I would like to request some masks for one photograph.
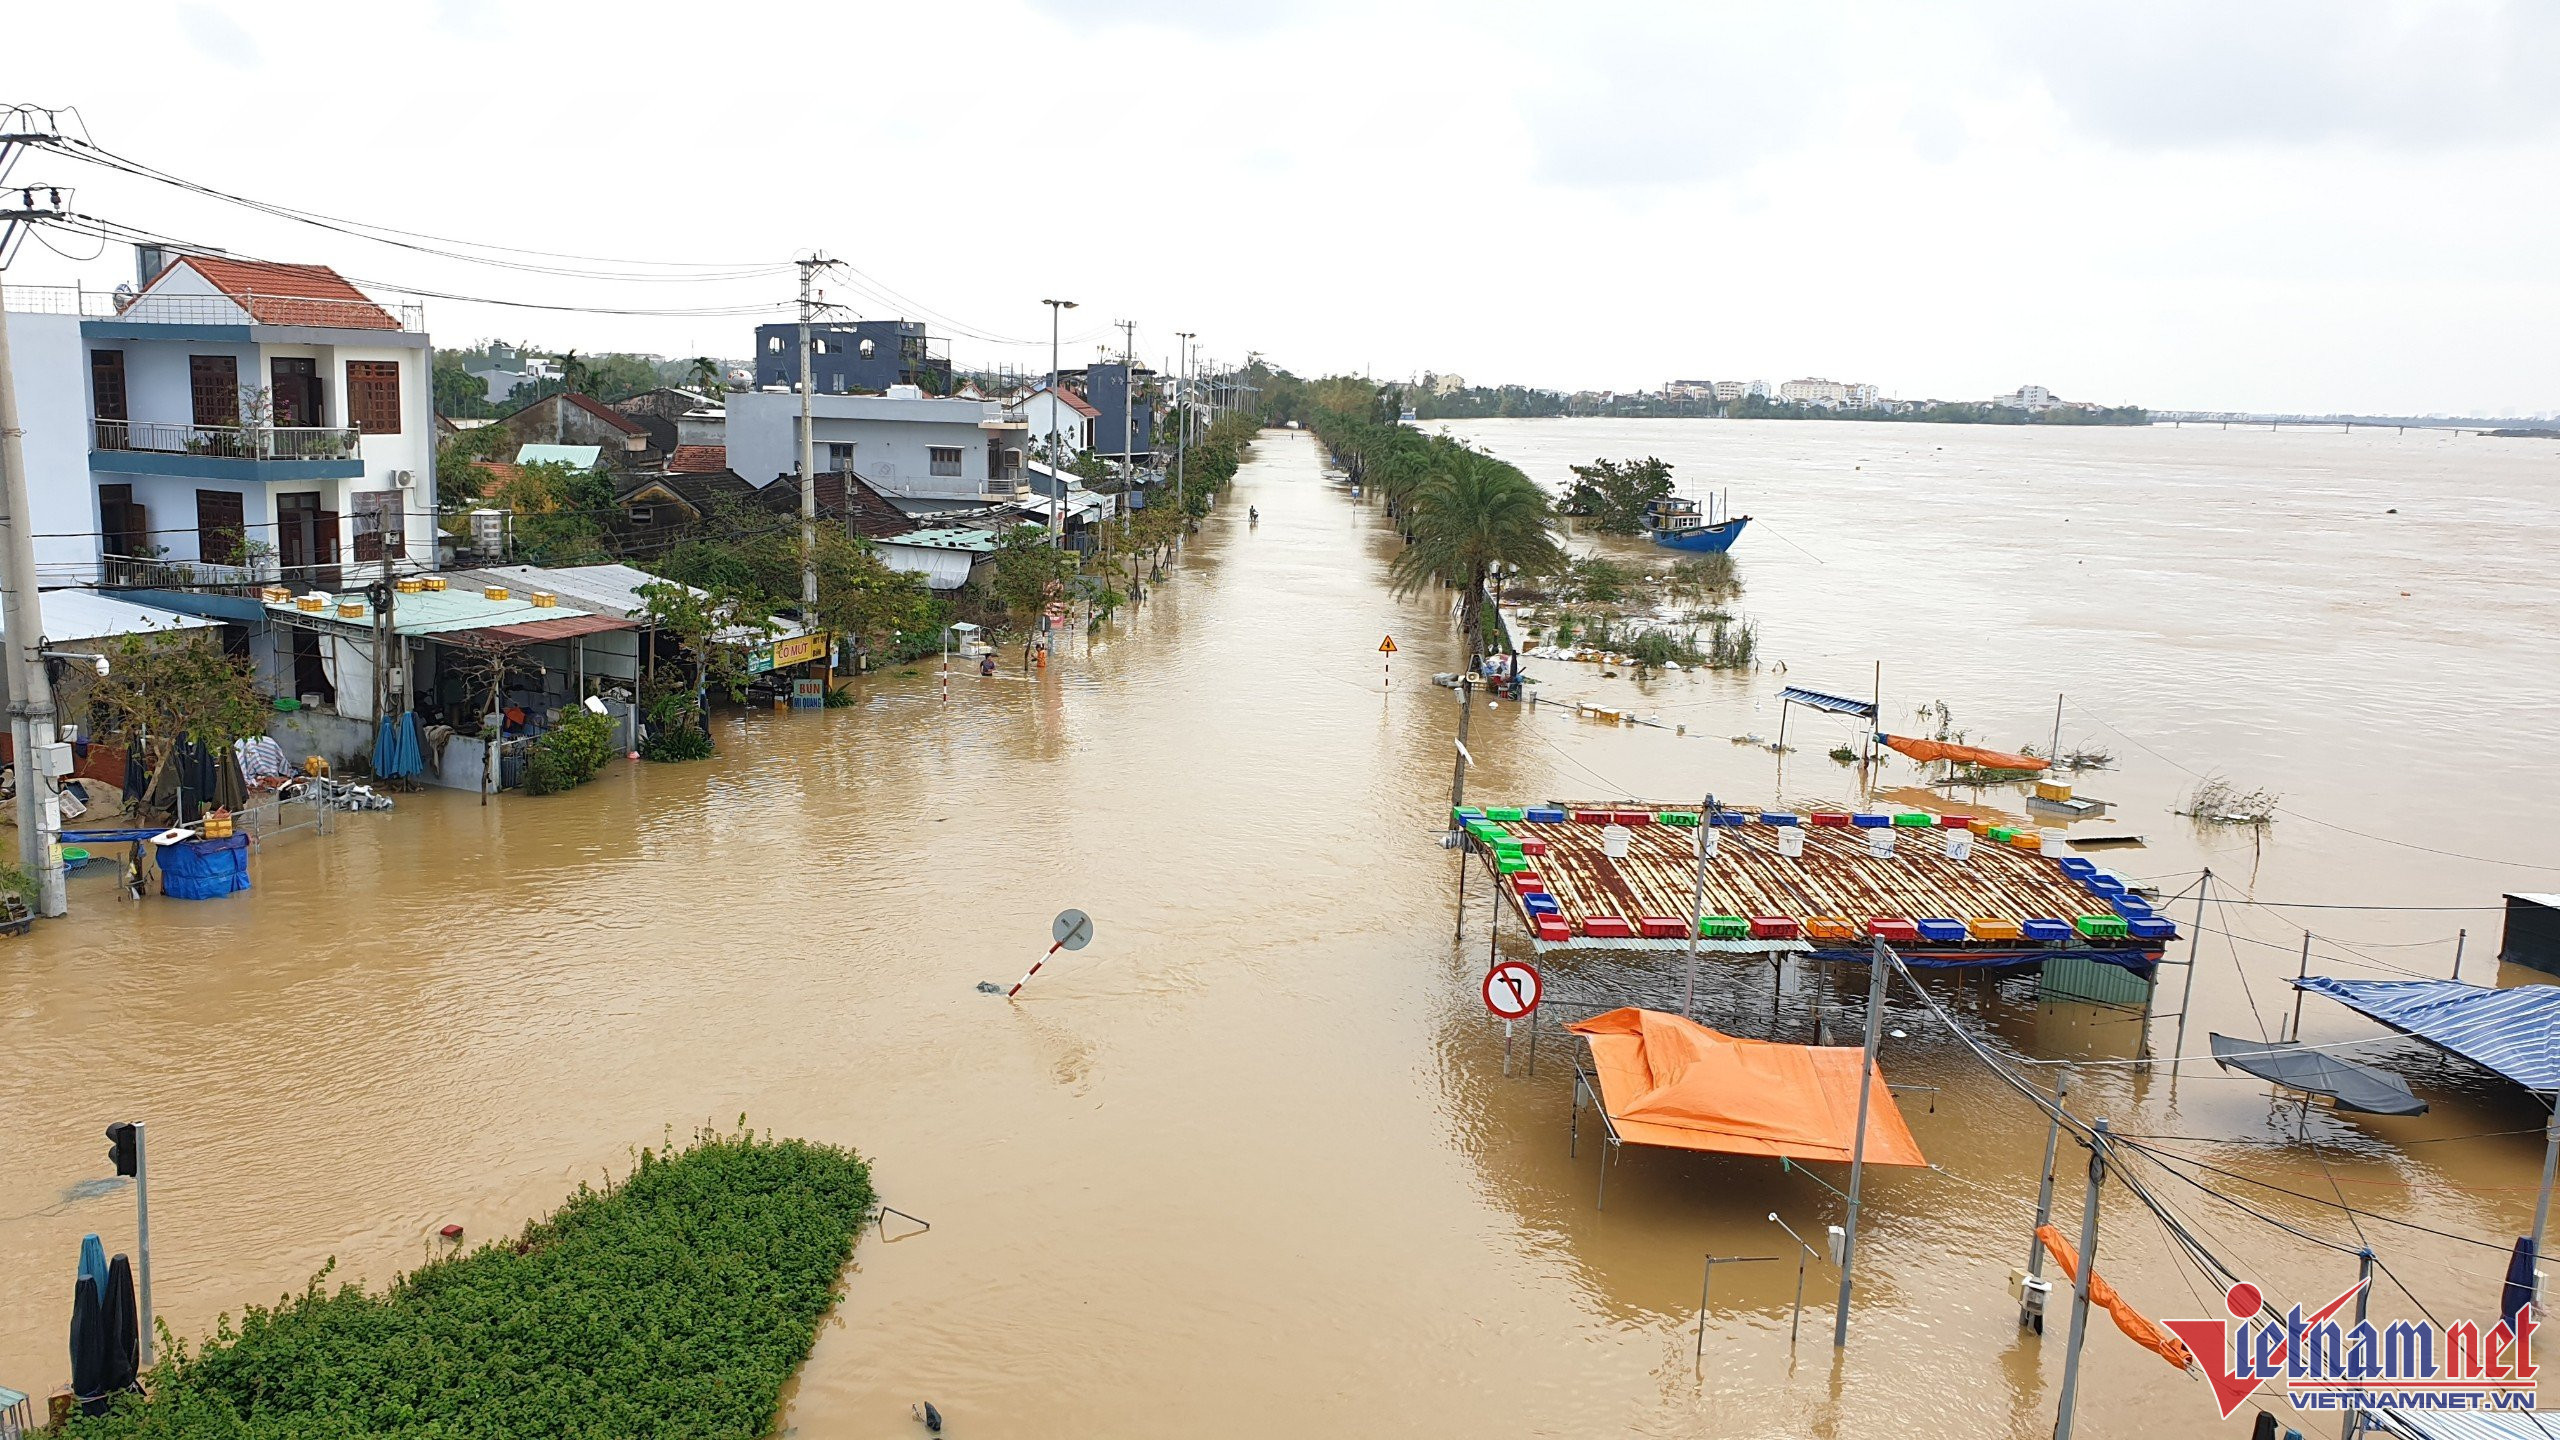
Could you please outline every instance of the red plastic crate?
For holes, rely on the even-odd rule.
[[[1523,856],[1541,856],[1548,853],[1548,847],[1543,840],[1532,838],[1520,839],[1519,846]]]
[[[1680,938],[1686,933],[1682,921],[1675,917],[1647,916],[1639,920],[1642,935],[1646,938]]]
[[[1634,938],[1636,930],[1625,918],[1614,916],[1591,916],[1581,922],[1581,932],[1587,938]]]
[[[1653,823],[1653,814],[1649,811],[1611,811],[1611,822],[1624,827],[1634,827]]]
[[[1852,823],[1850,815],[1844,812],[1822,812],[1816,811],[1806,817],[1811,825],[1821,827],[1849,827]]]
[[[1611,812],[1594,810],[1577,810],[1571,813],[1575,823],[1604,825],[1612,822]]]
[[[1516,893],[1523,894],[1544,892],[1546,887],[1541,876],[1533,872],[1519,871],[1506,877],[1512,885]]]
[[[1536,917],[1535,930],[1536,938],[1542,941],[1555,942],[1568,941],[1571,937],[1571,925],[1560,916],[1542,915]]]
[[[1971,830],[1976,823],[1976,817],[1964,815],[1942,815],[1937,818],[1937,825],[1941,828]]]
[[[1788,917],[1752,917],[1749,921],[1751,937],[1762,939],[1797,939],[1801,928],[1795,919]]]
[[[1890,943],[1912,943],[1918,940],[1918,929],[1916,923],[1906,918],[1888,917],[1875,917],[1868,921],[1866,927],[1868,934]]]

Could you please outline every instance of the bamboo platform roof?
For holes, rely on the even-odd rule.
[[[2036,830],[1978,829],[1973,818],[1923,813],[1723,812],[1704,828],[1692,810],[1613,803],[1502,807],[1462,813],[1474,852],[1542,951],[1555,948],[1685,949],[1684,915],[1699,926],[1702,949],[1759,953],[1788,950],[1863,960],[1872,938],[1882,938],[1908,957],[1944,964],[2023,963],[2064,951],[2123,964],[2148,965],[2176,931],[2121,879],[2078,857],[2048,857]],[[1712,831],[1703,906],[1694,911],[1701,829]],[[1624,832],[1624,855],[1608,854],[1611,830]]]

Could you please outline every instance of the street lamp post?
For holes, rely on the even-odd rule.
[[[1061,403],[1059,367],[1059,334],[1061,311],[1078,307],[1076,301],[1045,299],[1041,302],[1052,309],[1052,365],[1049,381],[1051,428],[1050,458],[1052,478],[1058,492],[1053,498],[1051,526],[1053,545],[1063,543],[1065,484],[1060,457],[1058,416]]]

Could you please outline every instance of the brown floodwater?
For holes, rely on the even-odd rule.
[[[1719,1266],[1698,1363],[1700,1257],[1789,1254],[1771,1211],[1818,1240],[1844,1175],[1629,1148],[1596,1207],[1596,1146],[1568,1155],[1569,1051],[1552,1020],[1627,1001],[1678,1007],[1678,957],[1557,956],[1534,1076],[1475,995],[1488,944],[1480,887],[1453,934],[1455,859],[1436,845],[1456,719],[1445,595],[1393,598],[1382,575],[1397,545],[1375,506],[1352,502],[1303,435],[1268,435],[1171,581],[1040,677],[957,675],[946,707],[928,666],[868,679],[854,709],[727,717],[710,763],[621,766],[565,798],[423,796],[265,847],[248,896],[123,906],[105,875],[74,881],[75,918],[0,949],[0,1382],[40,1393],[67,1377],[65,1296],[83,1232],[130,1248],[130,1197],[72,1191],[104,1170],[104,1123],[150,1121],[157,1306],[182,1335],[299,1286],[326,1262],[375,1284],[437,1252],[443,1223],[505,1234],[669,1134],[736,1122],[853,1145],[874,1159],[883,1198],[932,1230],[864,1243],[783,1422],[800,1436],[907,1436],[926,1398],[964,1435],[2045,1435],[2051,1428],[2064,1336],[2021,1333],[2004,1284],[2025,1255],[2045,1126],[1902,994],[1885,1063],[1935,1170],[1872,1176],[1850,1347],[1829,1346],[1834,1272],[1810,1269],[1802,1341],[1790,1346],[1791,1263]],[[1551,698],[1601,700],[1687,728],[1602,728],[1552,704],[1477,711],[1472,798],[1855,799],[1861,778],[1823,757],[1847,727],[1798,714],[1784,759],[1728,738],[1774,731],[1780,684],[1862,691],[1882,657],[1888,722],[1936,699],[1989,744],[2043,739],[2066,692],[2065,742],[2105,743],[2120,761],[2082,786],[2120,805],[2105,827],[2146,840],[2109,863],[2177,890],[2200,868],[2261,901],[2483,907],[2421,911],[2225,909],[2211,917],[2188,1044],[2280,1026],[2305,924],[2321,970],[2445,974],[2467,926],[2466,977],[2491,978],[2500,890],[2560,888],[2559,851],[2548,823],[2560,605],[2541,573],[2560,548],[2560,448],[2465,437],[1545,421],[1467,428],[1545,479],[1590,456],[1659,454],[1763,517],[1738,551],[1768,670],[1634,681],[1569,663],[1533,664]],[[2394,1274],[2440,1317],[2485,1315],[2534,1191],[2541,1110],[2513,1088],[2405,1043],[2356,1052],[2403,1072],[2436,1107],[2416,1120],[2306,1116],[2208,1065],[2134,1070],[2140,1027],[2095,1006],[2040,1004],[2026,978],[1990,990],[1931,981],[1965,1022],[2026,1057],[2081,1059],[2073,1107],[2305,1198],[2205,1176],[2310,1235],[2356,1244],[2342,1192]],[[2223,1435],[2202,1388],[2102,1326],[2088,1338],[2081,1435]],[[1857,1024],[1864,980],[1711,962],[1700,1016],[1735,1033],[1793,1039]],[[2276,1297],[2326,1298],[2355,1263],[2151,1170],[2142,1178]],[[2100,1268],[2154,1315],[2213,1313],[2148,1212],[2107,1188]],[[2280,791],[2288,811],[2265,833],[2201,832],[2174,816],[2193,769]],[[1019,976],[1068,905],[1099,927],[1010,1005],[973,987]],[[2316,999],[2302,1017],[2313,1042],[2373,1033]],[[2076,1225],[2081,1167],[2067,1152],[2060,1210]],[[1902,765],[1870,777],[1879,794],[1922,794]],[[1395,687],[1381,694],[1379,637],[1402,645]],[[2375,1313],[2413,1312],[2387,1283]]]

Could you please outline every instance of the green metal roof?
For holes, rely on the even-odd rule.
[[[950,528],[924,530],[888,537],[874,543],[990,554],[1000,547],[994,532],[981,529]]]
[[[395,595],[392,610],[396,634],[415,637],[482,629],[494,626],[583,617],[593,613],[563,605],[539,608],[531,603],[527,590],[514,589],[506,602],[490,601],[479,590],[452,589]],[[265,608],[280,615],[305,620],[329,619],[341,624],[370,629],[373,620],[369,609],[360,619],[340,620],[336,611],[340,601],[362,602],[361,593],[332,598],[328,610],[317,614],[298,611],[293,601],[267,602]]]

